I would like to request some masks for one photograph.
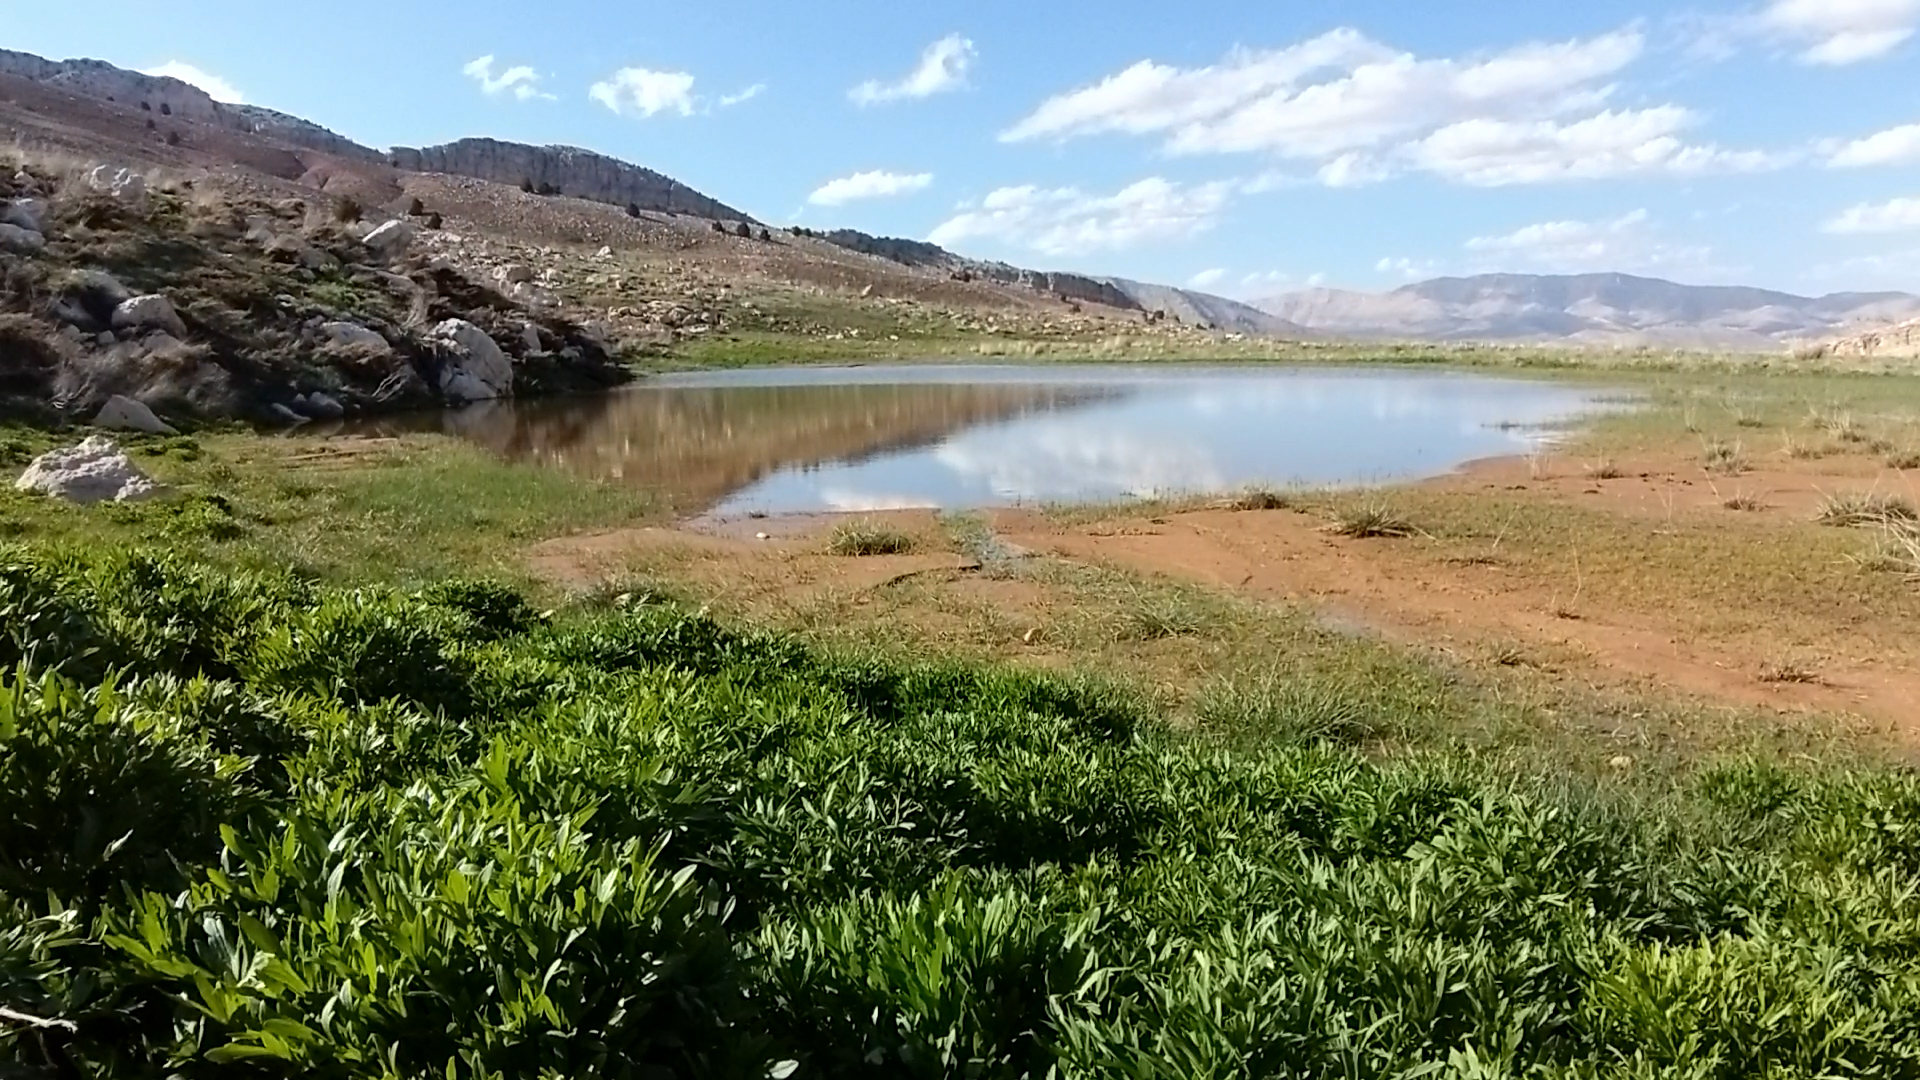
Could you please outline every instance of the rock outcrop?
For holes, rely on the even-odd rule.
[[[53,61],[35,55],[0,49],[0,72],[50,84],[75,92],[111,100],[147,111],[210,123],[223,123],[222,107],[203,90],[175,78],[150,76],[92,59]]]
[[[744,214],[662,174],[584,149],[561,146],[540,147],[475,137],[428,148],[393,147],[388,159],[395,168],[416,172],[444,173],[533,188],[624,207],[631,205],[643,210],[739,221],[750,220]]]
[[[1920,318],[1889,327],[1853,335],[1806,350],[1803,353],[1811,358],[1836,357],[1863,357],[1920,358]]]
[[[92,421],[94,426],[111,430],[124,430],[155,434],[173,435],[178,434],[177,430],[163,421],[145,404],[135,399],[122,395],[114,395],[107,400]]]
[[[176,338],[185,338],[189,332],[169,300],[163,295],[151,294],[129,299],[114,309],[111,320],[113,329],[133,333],[155,330],[167,333]]]
[[[1141,310],[1140,305],[1124,291],[1108,281],[1078,274],[1029,270],[1004,263],[966,259],[932,243],[891,237],[881,237],[844,229],[823,234],[823,238],[837,246],[909,266],[940,270],[953,274],[1027,288],[1065,300],[1102,305],[1123,310]]]
[[[431,342],[439,363],[439,390],[452,403],[468,403],[511,396],[513,385],[513,364],[497,343],[480,327],[461,319],[448,319],[437,325],[431,334]]]
[[[94,435],[75,446],[51,451],[33,460],[16,483],[17,490],[46,494],[83,505],[106,501],[127,502],[149,498],[159,493],[159,487],[137,468],[112,439]]]

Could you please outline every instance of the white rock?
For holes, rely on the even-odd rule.
[[[86,183],[90,189],[107,194],[138,209],[144,210],[147,204],[147,188],[144,176],[123,168],[116,169],[109,165],[99,165],[89,172]]]
[[[322,419],[336,419],[344,417],[346,410],[342,403],[332,396],[320,391],[315,391],[306,395],[307,410],[312,416]]]
[[[187,328],[168,299],[157,293],[132,298],[115,307],[110,324],[117,330],[139,331],[148,330],[162,330],[178,338],[187,337]]]
[[[532,281],[534,277],[533,271],[528,267],[522,264],[507,264],[498,268],[495,273],[496,280],[504,284],[512,285]]]
[[[0,223],[0,249],[27,254],[35,254],[45,249],[45,237],[39,231],[31,231],[12,224]]]
[[[512,362],[487,333],[472,323],[459,319],[449,319],[437,325],[430,334],[430,340],[440,358],[439,386],[442,394],[452,401],[461,403],[494,399],[511,396],[513,380]]]
[[[610,246],[602,246],[596,253],[596,257],[600,259],[607,259],[611,258],[613,253]]]
[[[405,253],[414,241],[417,232],[412,224],[394,219],[372,229],[363,239],[367,247],[387,257],[394,257]]]
[[[44,493],[83,505],[106,501],[127,502],[153,497],[160,489],[151,479],[139,471],[111,439],[104,436],[93,436],[73,447],[51,451],[33,460],[16,482],[16,490]]]
[[[135,399],[121,395],[114,395],[107,400],[93,420],[93,426],[110,429],[136,431],[152,434],[177,435],[177,430],[163,421],[145,404]]]
[[[391,353],[393,347],[380,333],[348,321],[329,321],[320,326],[320,332],[331,345],[354,346],[374,349],[384,353]]]
[[[25,231],[44,234],[45,203],[34,199],[22,199],[9,202],[0,208],[0,223],[12,225]]]

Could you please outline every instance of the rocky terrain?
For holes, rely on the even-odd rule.
[[[1920,319],[1914,319],[1891,327],[1859,333],[1828,342],[1812,345],[1801,350],[1800,356],[1814,359],[1826,357],[1887,358],[1920,358]]]
[[[1843,293],[1814,299],[1754,288],[1690,286],[1621,274],[1546,276],[1501,274],[1427,281],[1382,294],[1323,289],[1286,294],[1255,303],[1261,310],[1316,333],[1362,338],[1399,340],[1568,342],[1601,345],[1642,345],[1777,350],[1792,342],[1849,334],[1920,315],[1920,297],[1899,293]]]
[[[562,194],[635,209],[755,224],[747,215],[659,173],[583,149],[561,146],[536,147],[484,138],[471,138],[444,145],[420,149],[396,147],[387,156],[393,167],[407,172],[455,174],[514,186],[543,194]]]

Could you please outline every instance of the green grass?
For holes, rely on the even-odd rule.
[[[0,553],[0,665],[0,956],[0,997],[12,1011],[71,1027],[0,1026],[0,1063],[23,1075],[634,1076],[1565,1076],[1908,1076],[1918,1062],[1920,777],[1863,765],[1837,770],[1738,760],[1699,767],[1673,783],[1641,776],[1629,751],[1606,779],[1572,780],[1552,764],[1435,752],[1379,761],[1351,748],[1404,721],[1392,686],[1299,683],[1289,670],[1205,698],[1210,725],[1266,734],[1261,744],[1175,731],[1144,701],[1096,684],[961,665],[830,655],[649,602],[541,615],[509,588],[455,580],[412,591],[320,587],[279,572],[232,576],[179,560],[10,550]]]
[[[836,527],[828,541],[828,553],[839,556],[856,557],[909,554],[915,549],[915,541],[911,536],[898,530],[868,522],[849,522]]]

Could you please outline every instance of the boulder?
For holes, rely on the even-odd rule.
[[[321,324],[319,331],[330,345],[351,346],[376,350],[382,353],[391,353],[393,347],[381,334],[358,324],[346,321],[332,321]]]
[[[63,282],[48,311],[55,319],[78,328],[89,335],[99,334],[110,326],[114,310],[134,296],[130,290],[110,275],[100,271],[89,270],[73,273]]]
[[[520,284],[532,281],[534,277],[533,271],[528,267],[522,264],[508,264],[498,268],[495,273],[496,279],[503,284],[512,285]]]
[[[28,230],[12,224],[0,223],[0,249],[25,254],[36,254],[45,249],[45,238],[40,232]]]
[[[37,199],[20,199],[0,204],[0,224],[8,224],[29,232],[45,234],[45,204]]]
[[[544,352],[544,345],[539,331],[537,327],[530,323],[523,326],[521,332],[521,338],[529,354]]]
[[[137,209],[144,210],[147,204],[147,190],[145,177],[122,167],[118,169],[109,165],[99,165],[88,173],[86,183],[91,190],[106,194]]]
[[[46,494],[81,504],[91,504],[105,501],[128,502],[149,498],[159,493],[159,487],[137,468],[113,440],[104,436],[93,436],[75,446],[51,451],[34,459],[16,482],[16,490]]]
[[[507,355],[485,331],[470,322],[459,319],[448,319],[437,325],[430,334],[430,341],[440,361],[438,380],[440,392],[451,401],[458,403],[493,399],[511,396],[513,384],[513,369]]]
[[[414,226],[404,221],[395,220],[386,222],[373,229],[362,239],[366,246],[384,257],[393,258],[405,254],[412,244],[416,234]]]
[[[92,421],[94,426],[114,430],[127,430],[153,434],[178,435],[177,430],[163,421],[145,404],[135,399],[121,395],[114,395],[107,400]]]
[[[267,412],[273,419],[290,426],[295,426],[307,423],[310,418],[296,411],[285,404],[275,402],[267,405]]]
[[[328,251],[313,245],[302,245],[295,256],[297,265],[316,272],[328,272],[340,269],[340,261]]]
[[[157,293],[132,298],[119,305],[112,313],[111,324],[116,331],[140,332],[150,330],[161,330],[177,338],[187,337],[187,328],[168,299]]]

